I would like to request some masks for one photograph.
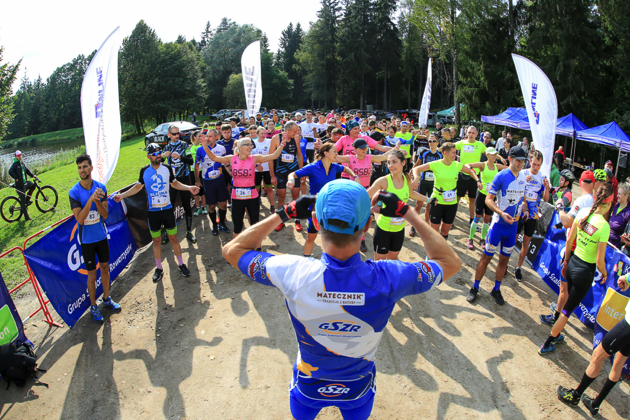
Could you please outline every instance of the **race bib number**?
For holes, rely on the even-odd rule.
[[[434,173],[432,172],[426,172],[425,175],[425,180],[430,181],[434,181]]]
[[[530,191],[526,191],[525,195],[526,199],[533,201],[536,201],[538,197],[538,195],[536,192]]]
[[[163,207],[167,205],[168,205],[169,196],[167,195],[159,195],[157,196],[152,196],[151,199],[151,204],[153,208],[158,207]]]
[[[489,191],[491,187],[492,183],[487,183],[486,186],[486,191]]]
[[[98,223],[100,220],[100,213],[96,210],[91,210],[88,215],[86,219],[84,221],[84,225],[92,225]]]
[[[246,199],[250,199],[251,197],[251,189],[247,188],[235,188],[236,199],[242,199],[240,200]]]
[[[218,170],[212,170],[207,172],[207,176],[211,179],[215,179],[216,178],[221,174],[220,170],[216,169]]]
[[[448,191],[444,191],[442,194],[443,199],[447,202],[454,201],[456,197],[456,191],[454,190],[450,190]]]
[[[404,223],[404,219],[401,217],[392,217],[390,220],[390,225],[393,226],[399,226],[403,224]]]
[[[464,145],[463,148],[463,152],[466,153],[474,153],[475,151],[475,146],[473,145]]]
[[[286,163],[290,163],[294,161],[294,155],[292,154],[288,154],[282,153],[281,156],[281,161]]]

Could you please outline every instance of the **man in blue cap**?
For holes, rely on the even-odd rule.
[[[280,209],[265,220],[253,226],[223,247],[223,255],[227,261],[256,282],[278,288],[283,295],[296,333],[299,349],[291,380],[290,405],[292,414],[295,419],[314,419],[323,407],[337,406],[345,419],[368,419],[372,409],[375,391],[375,372],[374,355],[396,302],[406,296],[425,292],[454,275],[462,265],[460,259],[441,236],[394,194],[381,192],[375,195],[371,204],[367,191],[356,182],[340,179],[326,184],[316,196],[303,196]],[[359,250],[362,237],[372,223],[371,211],[391,217],[401,217],[413,225],[424,244],[429,260],[410,263],[386,260],[362,262]],[[320,260],[293,255],[275,255],[255,250],[259,243],[270,234],[279,223],[311,216],[321,234],[323,254]]]

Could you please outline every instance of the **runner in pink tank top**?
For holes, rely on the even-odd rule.
[[[232,190],[232,199],[242,200],[247,199],[258,198],[258,192],[255,188],[255,170],[256,168],[255,155],[251,155],[244,160],[240,160],[238,155],[234,155],[231,162],[232,166],[233,187]]]
[[[347,166],[357,175],[362,186],[369,189],[371,176],[371,164],[386,161],[391,150],[396,150],[399,146],[398,144],[396,148],[390,149],[387,153],[378,155],[368,155],[368,142],[361,137],[353,142],[355,155],[342,156],[338,155],[336,159],[337,163],[342,163]],[[343,172],[342,177],[345,178],[350,178]]]

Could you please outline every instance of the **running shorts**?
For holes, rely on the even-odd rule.
[[[459,173],[458,179],[456,187],[457,191],[457,197],[463,197],[468,193],[468,198],[475,198],[477,194],[478,188],[477,183],[473,177],[467,174]]]
[[[160,237],[162,225],[164,227],[168,235],[172,235],[177,233],[177,226],[173,207],[168,209],[161,210],[155,211],[148,211],[148,220],[149,228],[152,237]]]
[[[432,195],[434,187],[434,182],[425,181],[421,181],[418,188],[418,192],[423,195],[429,197]]]
[[[224,181],[220,178],[218,179],[203,179],[204,191],[205,196],[207,205],[214,205],[218,203],[225,202],[228,200],[229,196],[228,190],[226,185]]]
[[[430,223],[438,225],[442,223],[450,225],[454,222],[456,215],[458,206],[455,204],[448,204],[450,205],[436,203],[430,206]]]
[[[489,208],[491,207],[487,206],[485,202],[487,195],[482,193],[478,190],[477,196],[475,200],[475,214],[478,215],[483,216],[484,214],[487,216],[491,216],[495,213]]]
[[[87,271],[92,271],[96,270],[96,256],[99,263],[109,263],[110,254],[107,237],[97,242],[91,243],[82,243],[81,248],[82,254]]]
[[[624,317],[604,336],[601,343],[603,348],[610,356],[620,351],[623,356],[628,357],[630,356],[630,326]]]
[[[294,172],[296,171],[292,171],[287,173],[281,174],[276,174],[277,182],[277,189],[286,189],[286,185],[288,181],[289,174]],[[294,184],[294,189],[299,189],[301,186],[301,181],[296,179],[295,186]]]
[[[567,276],[567,285],[569,293],[569,296],[562,312],[565,316],[569,317],[579,305],[588,293],[591,287],[595,275],[596,267],[596,263],[586,263],[576,255],[572,255],[569,261],[566,272]]]
[[[318,233],[318,231],[315,226],[311,217],[308,220],[308,227],[307,231],[309,234],[313,234]]]
[[[265,171],[261,172],[257,171],[255,173],[255,181],[254,185],[258,188],[262,184],[260,183],[264,181],[265,187],[272,187],[273,185],[271,181],[271,176],[269,171]]]
[[[531,238],[533,236],[537,226],[538,219],[532,219],[528,218],[526,221],[519,220],[518,230],[518,234],[524,231],[524,235]]]
[[[383,230],[377,225],[374,230],[373,245],[375,253],[382,255],[385,255],[389,252],[400,252],[402,248],[404,240],[404,229],[396,232],[388,232]]]
[[[500,250],[500,255],[504,256],[509,258],[516,242],[517,232],[517,225],[506,225],[497,223],[493,223],[491,226],[486,239],[486,245],[484,250],[484,254],[491,257],[495,254],[497,250]]]

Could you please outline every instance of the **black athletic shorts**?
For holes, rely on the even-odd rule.
[[[162,225],[167,231],[169,230],[176,229],[177,225],[173,208],[161,210],[155,211],[148,211],[148,218],[149,230],[152,232],[161,232]]]
[[[434,182],[426,181],[421,181],[418,188],[418,192],[423,195],[429,197],[432,195],[434,187]]]
[[[459,173],[456,189],[457,191],[457,197],[463,197],[468,193],[468,198],[475,198],[477,194],[478,188],[477,183],[473,177],[467,174]]]
[[[567,278],[567,285],[569,293],[569,296],[562,312],[565,316],[569,317],[579,305],[590,290],[595,275],[596,267],[596,263],[587,263],[580,259],[577,255],[573,254],[570,259],[566,270]]]
[[[490,207],[485,204],[485,202],[487,195],[482,193],[478,191],[475,201],[475,214],[478,215],[483,216],[484,214],[488,216],[492,216],[494,213],[490,208]]]
[[[276,189],[286,189],[286,187],[288,180],[289,175],[297,170],[299,168],[296,168],[296,169],[286,173],[281,174],[277,174],[275,175],[277,179],[277,184]],[[299,179],[296,179],[294,187],[294,189],[300,189],[301,183]]]
[[[630,356],[630,324],[623,317],[604,337],[601,343],[603,348],[609,355],[613,355],[620,351],[623,356],[628,357]]]
[[[456,216],[457,210],[457,204],[452,204],[448,205],[444,204],[435,204],[430,207],[430,223],[438,225],[442,223],[447,224],[453,224]]]
[[[521,218],[519,221],[517,233],[520,234],[524,229],[524,235],[531,238],[533,236],[537,226],[538,219],[534,219],[528,218],[528,219],[524,221]]]
[[[271,176],[269,171],[265,171],[261,172],[257,171],[255,173],[255,181],[254,185],[258,188],[262,184],[260,183],[264,181],[265,187],[269,187],[272,186],[271,180]]]
[[[306,155],[308,163],[313,163],[315,159],[315,150],[313,149],[306,149]]]
[[[227,169],[227,168],[222,167],[222,172],[225,184],[228,188],[232,186],[232,177]]]
[[[84,243],[81,244],[81,248],[82,254],[86,267],[87,271],[92,271],[96,270],[96,256],[99,263],[108,263],[110,256],[108,241],[106,238],[97,242],[84,244]]]
[[[375,253],[382,255],[385,255],[389,252],[400,252],[402,248],[404,240],[404,229],[396,232],[389,232],[383,230],[377,225],[374,230],[373,245]]]
[[[204,190],[204,194],[206,198],[206,205],[214,205],[218,203],[225,202],[228,200],[229,196],[228,190],[226,185],[224,181],[220,178],[216,179],[203,179]]]

